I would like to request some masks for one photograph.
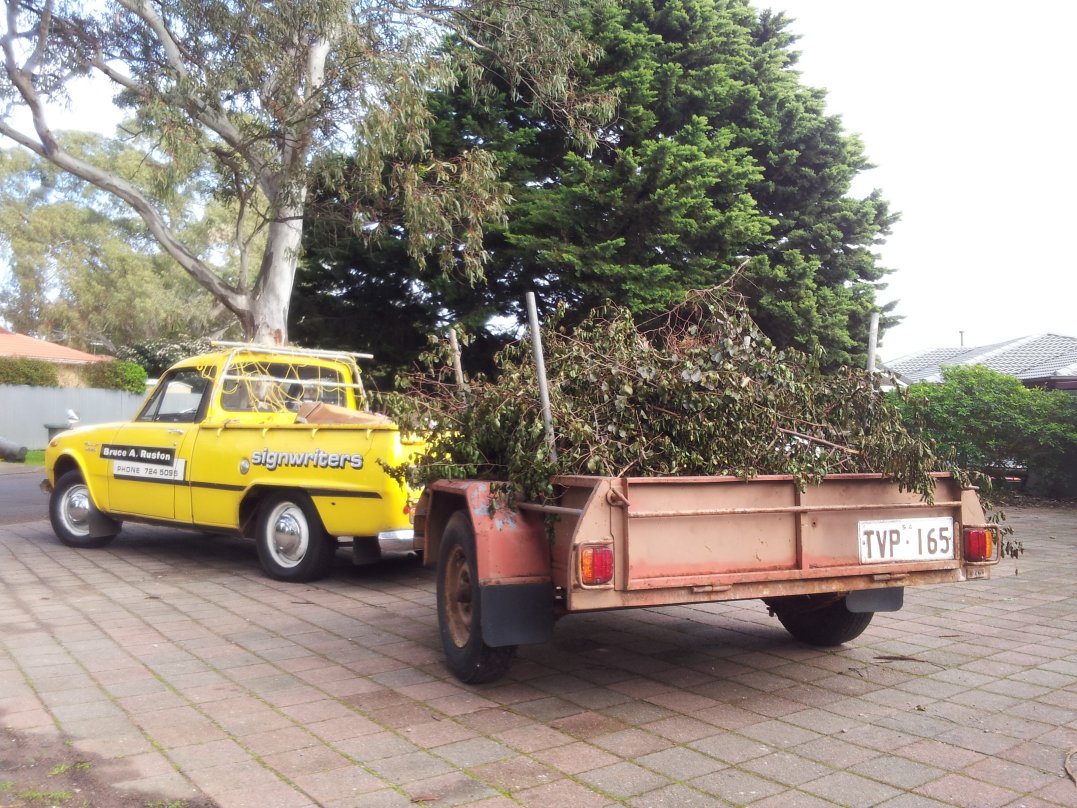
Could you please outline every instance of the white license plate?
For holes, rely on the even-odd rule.
[[[861,563],[874,563],[896,561],[920,561],[953,559],[955,555],[953,521],[952,517],[933,517],[887,520],[868,520],[859,522],[859,558]]]

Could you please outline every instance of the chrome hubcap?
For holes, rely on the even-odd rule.
[[[269,549],[276,562],[285,567],[294,567],[302,561],[306,554],[310,539],[309,530],[304,516],[298,507],[290,503],[283,503],[275,509],[269,522]]]
[[[83,484],[71,488],[64,497],[62,509],[63,518],[69,530],[73,533],[85,535],[89,533],[89,521],[92,505],[87,489]]]

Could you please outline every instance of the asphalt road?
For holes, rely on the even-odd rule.
[[[0,463],[0,525],[20,524],[48,518],[48,497],[38,488],[45,476],[43,468],[39,466],[29,466],[20,464]]]

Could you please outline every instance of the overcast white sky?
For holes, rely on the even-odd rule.
[[[876,169],[865,174],[859,193],[877,186],[902,218],[880,251],[884,265],[895,270],[879,300],[896,300],[904,322],[885,335],[879,353],[889,360],[926,347],[957,346],[963,329],[965,345],[979,345],[1046,331],[1077,337],[1077,268],[1071,241],[1077,229],[1077,157],[1075,153],[1077,79],[1072,42],[1077,34],[1077,3],[1055,0],[1026,0],[1022,4],[966,0],[756,0],[756,5],[784,11],[795,20],[804,83],[827,89],[829,110],[842,116],[847,130],[859,134]]]

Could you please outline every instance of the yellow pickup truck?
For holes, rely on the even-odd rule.
[[[52,438],[45,455],[51,524],[62,543],[81,548],[104,546],[119,533],[123,521],[155,523],[254,538],[262,567],[273,579],[306,582],[327,574],[341,539],[351,539],[356,560],[371,560],[384,551],[407,551],[413,547],[413,505],[418,496],[387,474],[383,465],[399,466],[423,447],[421,439],[404,434],[390,419],[367,411],[358,362],[370,355],[217,342],[215,351],[183,360],[166,371],[132,422],[80,427]]]

